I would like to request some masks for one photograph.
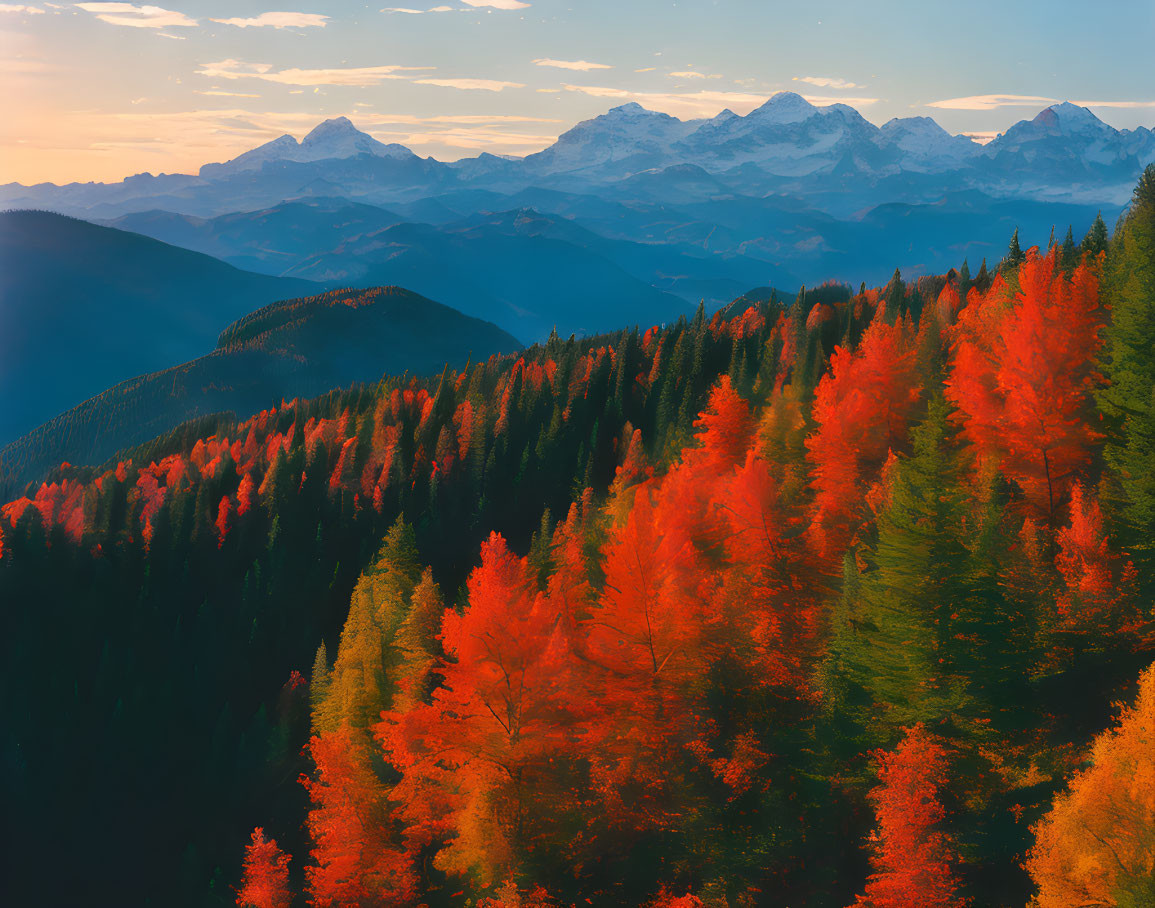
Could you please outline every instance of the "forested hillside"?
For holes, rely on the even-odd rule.
[[[1001,264],[873,288],[823,285],[790,302],[754,298],[666,326],[544,344],[444,371],[439,379],[393,378],[267,409],[246,421],[210,417],[121,454],[105,468],[64,466],[0,511],[4,798],[10,835],[3,868],[16,901],[91,904],[541,906],[998,906],[1145,905],[1153,902],[1155,613],[1155,168],[1149,168],[1112,239],[1100,221],[1085,238],[1022,251],[1015,236]]]
[[[222,326],[267,302],[319,292],[323,287],[310,281],[247,273],[215,259],[134,234],[43,211],[0,211],[0,446],[7,443],[67,409],[125,379],[187,361],[210,349]]]
[[[520,349],[520,341],[490,323],[469,316],[401,288],[383,287],[366,290],[346,290],[274,303],[247,315],[223,329],[212,352],[181,365],[129,379],[80,404],[0,449],[0,499],[15,497],[3,492],[20,488],[62,462],[100,464],[123,448],[145,442],[187,421],[227,412],[243,420],[265,408],[296,397],[308,398],[351,384],[378,380],[384,374],[436,375],[447,362],[462,363]]]

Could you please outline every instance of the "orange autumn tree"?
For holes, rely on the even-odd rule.
[[[313,865],[306,869],[311,906],[400,906],[414,904],[416,884],[410,855],[394,841],[386,792],[374,772],[361,734],[346,724],[335,730],[312,737],[308,748],[316,767],[315,778],[300,777],[313,805],[306,824],[313,842]]]
[[[1155,664],[1141,674],[1138,695],[1133,707],[1123,707],[1115,727],[1100,734],[1092,744],[1089,767],[1075,775],[1066,791],[1057,795],[1050,811],[1034,829],[1036,842],[1025,865],[1039,891],[1032,908],[1067,908],[1078,905],[1129,908],[1155,904]]]
[[[724,563],[718,596],[721,606],[718,612],[726,650],[738,657],[742,663],[755,669],[761,684],[784,686],[795,692],[806,691],[818,650],[821,623],[817,597],[811,579],[814,567],[802,535],[802,517],[786,506],[768,464],[750,450],[743,465],[726,473],[710,503],[722,517]]]
[[[995,459],[1003,473],[1021,486],[1035,513],[1053,522],[1058,508],[1075,478],[1090,463],[1092,447],[1102,436],[1093,426],[1092,392],[1101,382],[1093,363],[1100,348],[1103,314],[1098,300],[1098,265],[1085,261],[1069,276],[1056,266],[1054,249],[1044,257],[1033,248],[1017,271],[1017,289],[998,278],[984,296],[973,295],[971,304],[961,311],[952,336],[952,362],[945,395],[960,411],[964,434],[982,460]]]
[[[854,905],[858,908],[956,908],[966,903],[956,894],[957,884],[952,867],[955,855],[952,840],[941,828],[945,813],[938,794],[947,781],[947,756],[944,748],[919,724],[911,727],[893,752],[877,752],[880,784],[870,794],[876,813],[877,827],[871,838],[874,870]]]
[[[251,834],[252,842],[246,846],[242,882],[235,903],[243,908],[288,908],[293,898],[288,883],[290,856],[281,851],[275,840],[265,838],[263,827],[256,827]]]
[[[438,669],[443,679],[430,702],[403,713],[387,713],[375,730],[389,760],[403,775],[391,795],[413,846],[435,845],[435,867],[453,874],[474,873],[484,887],[517,871],[524,849],[540,836],[539,824],[548,823],[550,804],[559,805],[550,777],[550,758],[565,751],[569,721],[566,706],[568,647],[557,604],[537,590],[526,560],[513,555],[500,535],[493,533],[482,546],[482,563],[468,577],[468,604],[462,613],[446,611],[441,637],[447,658]]]
[[[838,346],[832,354],[829,369],[816,388],[813,415],[817,428],[806,440],[815,497],[815,518],[812,529],[817,549],[827,557],[834,557],[850,542],[862,518],[864,488],[883,465],[891,451],[902,445],[907,438],[908,426],[920,396],[913,340],[904,322],[889,324],[877,314],[854,350]]]

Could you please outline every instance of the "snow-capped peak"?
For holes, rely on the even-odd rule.
[[[784,91],[775,94],[759,107],[749,113],[747,117],[763,123],[788,124],[801,122],[819,113],[819,109],[794,92]]]
[[[310,131],[302,141],[300,147],[302,154],[296,159],[309,161],[333,158],[346,158],[361,154],[369,154],[382,157],[392,157],[412,154],[404,146],[384,144],[356,128],[348,118],[342,116],[326,120]]]
[[[1068,134],[1079,132],[1098,132],[1111,128],[1088,109],[1068,101],[1048,107],[1039,113],[1032,122],[1053,132]]]

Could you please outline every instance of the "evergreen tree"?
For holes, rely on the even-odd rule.
[[[1150,593],[1155,562],[1155,164],[1147,168],[1135,190],[1132,204],[1111,245],[1104,290],[1110,309],[1110,323],[1106,329],[1101,368],[1109,382],[1099,395],[1099,403],[1112,428],[1106,444],[1106,457],[1117,492],[1121,536],[1134,557]]]
[[[1100,212],[1096,217],[1091,227],[1082,242],[1080,251],[1085,255],[1093,257],[1107,250],[1109,238],[1108,230]]]
[[[1005,274],[1016,272],[1020,265],[1025,261],[1026,257],[1021,247],[1019,237],[1019,230],[1016,226],[1010,241],[1007,254],[1002,262],[1001,269]]]
[[[1069,226],[1061,247],[1058,259],[1061,268],[1068,273],[1072,272],[1079,263],[1079,251],[1074,241],[1072,228]]]

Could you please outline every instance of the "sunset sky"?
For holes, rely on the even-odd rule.
[[[111,2],[51,3],[0,3],[0,182],[115,180],[137,172],[194,172],[204,162],[224,160],[287,131],[299,138],[323,118],[344,115],[382,141],[404,143],[420,154],[449,160],[481,152],[524,154],[543,148],[572,124],[629,100],[685,118],[711,116],[727,107],[744,114],[778,90],[793,89],[818,104],[844,100],[878,125],[895,116],[931,115],[950,131],[992,135],[1056,100],[1076,100],[1116,127],[1155,126],[1155,4],[1148,0],[1113,1],[1101,14],[1085,2],[970,2],[705,0],[389,0],[372,4],[328,0],[285,8],[269,2],[162,0],[164,6]]]

